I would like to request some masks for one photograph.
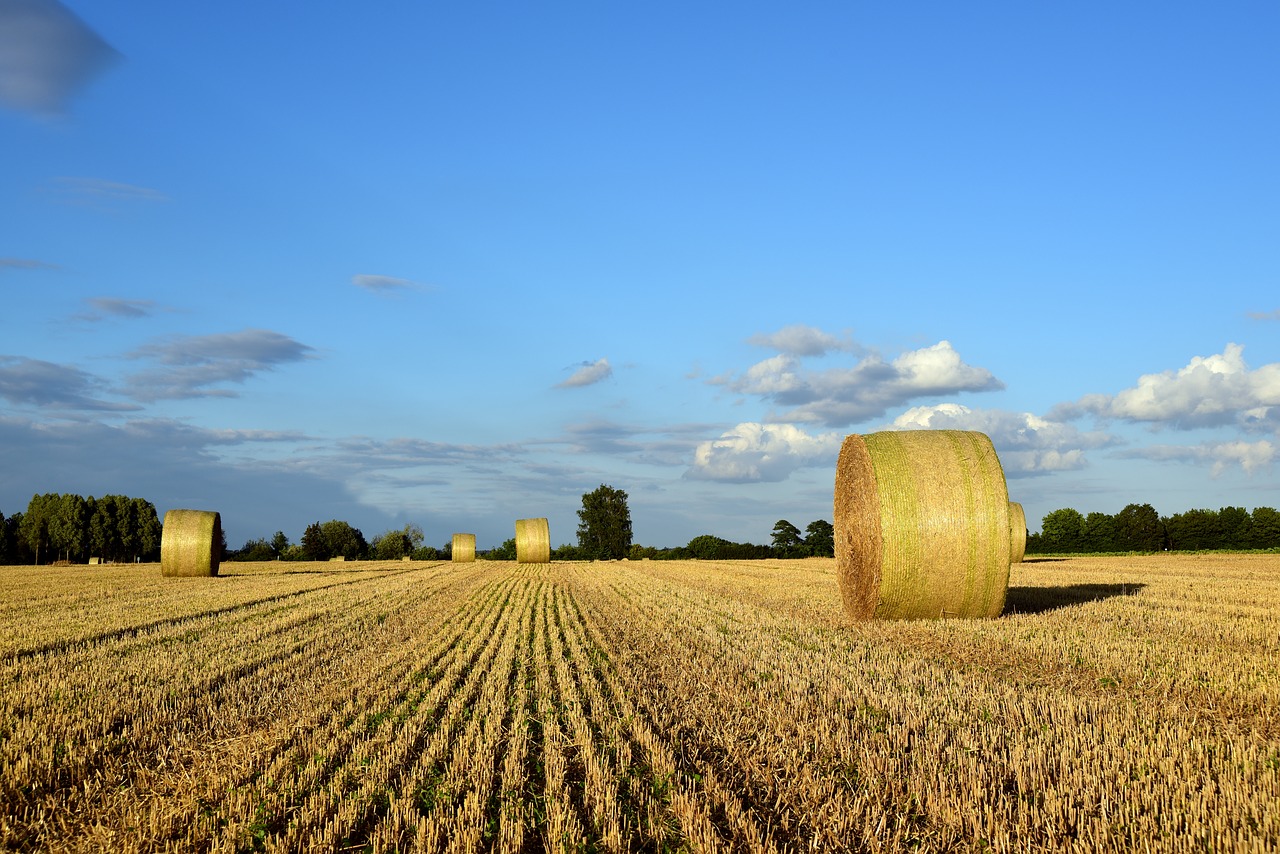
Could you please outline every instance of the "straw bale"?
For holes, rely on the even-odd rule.
[[[452,538],[451,555],[452,562],[474,562],[476,558],[476,535],[468,533],[455,533]]]
[[[549,563],[551,549],[548,522],[547,518],[518,519],[515,524],[517,563]]]
[[[182,509],[172,509],[166,512],[162,529],[161,558],[161,571],[163,576],[209,577],[218,576],[222,540],[219,512]]]
[[[1024,560],[1027,535],[1027,529],[1024,509],[1020,503],[1010,502],[1009,506],[1010,526],[1010,563],[1020,563]]]
[[[850,435],[844,440],[837,464],[834,505],[835,548],[840,588],[846,612],[856,619],[886,618],[995,617],[1002,613],[1008,586],[1010,554],[1009,500],[1003,471],[989,437],[979,432],[919,430]]]

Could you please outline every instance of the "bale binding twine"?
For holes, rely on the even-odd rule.
[[[172,509],[166,512],[162,527],[161,570],[163,576],[202,577],[218,576],[222,540],[219,512],[183,509]]]
[[[531,518],[529,519],[518,519],[515,524],[517,563],[546,563],[550,561],[550,543],[548,518]]]
[[[841,593],[846,613],[857,619],[885,618],[996,617],[1003,611],[1008,585],[1011,546],[1010,507],[1003,470],[989,437],[979,432],[950,430],[911,430],[849,435],[843,442],[837,464],[834,501],[835,552]]]

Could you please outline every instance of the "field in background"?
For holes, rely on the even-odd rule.
[[[160,578],[158,567],[6,568],[0,572],[0,848],[26,850],[521,850],[1196,850],[1280,850],[1280,559],[1275,554],[1038,559],[1013,568],[1007,615],[997,620],[851,623],[842,615],[832,560],[724,562],[489,563],[224,564],[220,579]]]

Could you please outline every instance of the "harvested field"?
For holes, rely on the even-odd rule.
[[[0,570],[0,850],[525,851],[1280,850],[1280,555],[1192,555],[1029,560],[1012,568],[1005,615],[999,619],[853,622],[843,611],[834,560],[724,562],[223,564],[217,578],[162,578],[158,565]]]

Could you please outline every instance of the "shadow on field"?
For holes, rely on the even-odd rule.
[[[1146,586],[1141,583],[1102,584],[1086,584],[1049,587],[1010,587],[1007,594],[1004,614],[1037,614],[1090,602],[1103,600],[1118,596],[1134,595]]]

